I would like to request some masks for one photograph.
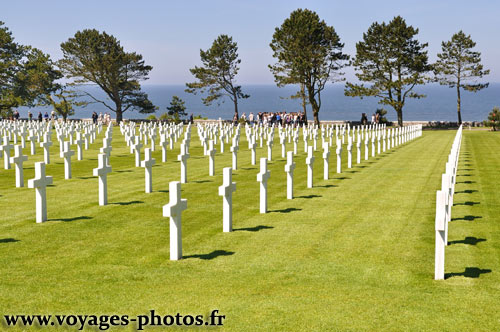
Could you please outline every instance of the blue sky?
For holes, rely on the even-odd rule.
[[[470,35],[477,44],[476,49],[482,53],[483,64],[492,72],[486,79],[490,82],[500,82],[500,38],[498,22],[500,11],[500,1],[492,0],[464,1],[460,0],[450,1],[427,0],[415,1],[337,1],[286,1],[282,0],[252,1],[223,0],[201,1],[129,1],[99,0],[73,1],[69,0],[39,1],[3,1],[0,18],[12,32],[18,42],[38,47],[56,59],[61,57],[60,44],[82,29],[93,28],[110,33],[118,38],[127,51],[134,51],[143,55],[146,63],[154,67],[146,84],[182,84],[193,80],[188,68],[199,64],[199,50],[209,48],[214,39],[220,34],[229,34],[238,43],[240,57],[242,61],[238,82],[242,84],[273,84],[273,78],[266,65],[274,62],[269,45],[275,28],[296,8],[308,8],[317,12],[327,24],[333,26],[345,44],[344,52],[355,55],[355,45],[373,22],[387,22],[397,15],[401,15],[407,23],[419,29],[418,40],[430,43],[428,48],[430,60],[434,61],[441,48],[441,41],[450,39],[453,33],[461,30]],[[353,69],[347,69],[346,79],[354,79]]]

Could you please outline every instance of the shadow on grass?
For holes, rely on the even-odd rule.
[[[468,168],[464,168],[460,170],[467,171],[473,171],[476,169]]]
[[[131,170],[118,170],[114,172],[118,173],[125,173],[134,172]]]
[[[311,194],[311,195],[296,196],[295,198],[299,198],[310,199],[318,197],[323,197],[320,195]],[[329,186],[331,186],[330,184]]]
[[[67,218],[60,218],[48,219],[48,221],[55,221],[70,222],[80,220],[86,220],[93,219],[93,217],[85,216],[77,216],[79,217]]]
[[[360,171],[352,170],[350,171],[344,171],[347,173],[357,173]]]
[[[135,200],[136,201],[120,202],[114,202],[109,204],[111,204],[124,206],[127,205],[138,204],[143,203],[145,202],[141,201]]]
[[[350,177],[340,177],[336,178],[333,179],[337,180],[339,180],[352,179]]]
[[[451,221],[462,220],[469,221],[473,221],[473,220],[482,218],[482,216],[477,216],[467,215],[461,218],[452,218]]]
[[[244,168],[242,167],[238,169],[245,170],[254,170],[258,168],[254,167],[248,167]]]
[[[89,176],[87,177],[78,177],[78,179],[87,180],[87,179],[98,178],[93,176]]]
[[[474,181],[464,181],[458,182],[458,181],[455,183],[459,184],[457,183],[464,184],[468,184],[477,183]]]
[[[470,174],[457,174],[457,177],[469,177],[473,175]]]
[[[0,239],[0,243],[9,243],[18,242],[21,240],[17,240],[13,238],[3,238],[5,239]]]
[[[167,193],[170,191],[168,190],[158,190],[158,192]]]
[[[477,202],[467,201],[463,203],[454,203],[454,206],[464,205],[465,206],[470,206],[479,205],[480,203],[481,202]]]
[[[361,168],[365,168],[369,166],[357,165],[354,167]]]
[[[473,237],[464,237],[466,238],[462,240],[450,241],[447,243],[450,245],[455,244],[459,244],[476,245],[480,242],[484,242],[487,241],[486,239]]]
[[[260,225],[253,227],[243,228],[233,229],[233,231],[243,231],[256,232],[265,229],[271,229],[275,228],[271,226]]]
[[[315,187],[322,188],[326,188],[337,187],[337,185],[330,184],[326,184],[326,185],[315,186]]]
[[[466,267],[464,272],[458,273],[449,273],[445,274],[445,279],[447,279],[453,277],[461,276],[469,278],[478,278],[482,274],[490,273],[493,271],[490,269],[482,269],[475,267]]]
[[[459,194],[463,193],[470,194],[476,192],[478,192],[478,190],[464,190],[462,191],[455,191],[455,194]]]
[[[299,208],[285,208],[287,209],[274,210],[270,210],[267,212],[274,213],[274,212],[281,213],[288,213],[296,211],[300,211],[303,209]]]
[[[212,252],[207,254],[199,254],[183,256],[183,259],[196,258],[204,260],[211,260],[220,256],[229,256],[234,254],[235,253],[231,251],[221,250],[216,250]]]
[[[204,183],[213,182],[213,180],[199,180],[195,181],[189,181],[192,183]]]

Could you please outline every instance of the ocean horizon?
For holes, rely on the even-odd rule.
[[[415,92],[425,94],[427,98],[417,99],[408,99],[403,110],[403,121],[457,121],[457,101],[456,90],[436,84],[429,84],[415,88]],[[334,84],[326,86],[321,95],[322,104],[319,115],[320,120],[334,120],[359,121],[362,113],[366,113],[368,118],[379,108],[383,108],[388,111],[386,116],[389,121],[397,121],[396,112],[390,107],[378,103],[376,98],[366,97],[362,99],[344,96],[344,84]],[[153,104],[160,108],[154,113],[157,117],[166,112],[166,108],[170,103],[172,96],[176,95],[186,102],[186,113],[197,115],[211,119],[232,119],[234,112],[233,102],[225,96],[218,106],[217,101],[210,106],[205,106],[201,100],[202,96],[185,93],[185,85],[151,85],[143,84],[142,88],[148,95]],[[247,116],[251,113],[279,111],[296,112],[302,109],[299,98],[294,100],[288,98],[298,90],[294,87],[288,86],[280,89],[274,85],[242,85],[242,91],[251,96],[247,99],[240,100],[238,104],[240,117],[244,112]],[[461,91],[463,121],[484,121],[494,106],[500,106],[500,83],[491,83],[489,87],[476,93]],[[90,118],[92,112],[102,113],[109,112],[114,119],[116,115],[103,105],[99,103],[93,103],[85,107],[75,107],[75,115],[68,118]],[[35,118],[39,111],[51,113],[52,107],[18,107],[21,117],[26,118],[30,109]],[[128,111],[123,114],[124,119],[144,119],[151,114],[142,114],[136,111]],[[104,93],[94,86],[86,86],[85,90],[94,94],[99,98],[105,98]],[[312,119],[311,109],[308,104],[308,118]]]

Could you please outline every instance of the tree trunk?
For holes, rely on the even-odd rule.
[[[304,84],[301,84],[301,92],[300,90],[302,100],[302,104],[304,116],[304,119],[307,123],[307,110],[306,106],[307,104],[305,90]]]
[[[238,107],[237,97],[235,93],[233,96],[234,100],[233,98],[234,105],[235,115],[237,121],[239,120]]]
[[[319,126],[319,107],[317,102],[315,98],[310,96],[312,96],[312,95],[309,91],[309,101],[311,105],[314,119],[314,124]]]
[[[398,124],[401,128],[403,125],[403,113],[401,108],[397,108],[399,109],[396,109],[398,120]]]
[[[462,124],[461,111],[461,105],[460,88],[460,84],[457,84],[457,107],[458,121],[458,125]]]

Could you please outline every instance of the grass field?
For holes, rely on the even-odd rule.
[[[33,189],[15,187],[14,170],[0,170],[0,298],[1,330],[15,331],[23,329],[6,328],[3,314],[147,314],[151,308],[159,314],[207,314],[217,308],[225,317],[223,330],[241,331],[498,331],[500,327],[500,175],[500,133],[464,130],[445,265],[446,281],[433,281],[435,193],[439,188],[455,131],[432,131],[413,141],[348,169],[344,149],[343,174],[335,174],[334,150],[330,160],[331,180],[323,180],[323,163],[320,150],[316,153],[314,189],[306,189],[305,155],[300,141],[295,174],[295,200],[286,200],[286,174],[279,144],[275,144],[270,170],[268,214],[259,214],[258,165],[250,166],[250,152],[243,134],[238,158],[240,168],[232,173],[238,188],[233,197],[233,233],[222,233],[222,201],[217,189],[222,183],[222,168],[231,165],[230,152],[216,155],[216,177],[208,177],[208,163],[194,129],[188,164],[188,183],[182,186],[182,196],[188,200],[188,208],[183,214],[183,261],[169,261],[169,219],[162,217],[162,206],[168,202],[168,182],[179,180],[178,143],[168,153],[168,163],[161,163],[161,148],[154,152],[157,164],[153,169],[153,194],[144,194],[144,169],[134,167],[134,158],[119,131],[115,127],[111,162],[113,171],[108,178],[108,206],[98,206],[98,181],[92,174],[103,135],[84,154],[84,161],[73,160],[73,179],[64,181],[64,168],[57,142],[52,148],[52,164],[47,166],[47,174],[54,176],[54,185],[48,188],[48,223],[35,224],[35,194]],[[34,176],[33,162],[43,160],[42,149],[25,163],[25,181]],[[266,146],[257,152],[258,158],[267,156]],[[110,329],[129,332],[133,327]],[[78,329],[65,326],[65,331]]]

